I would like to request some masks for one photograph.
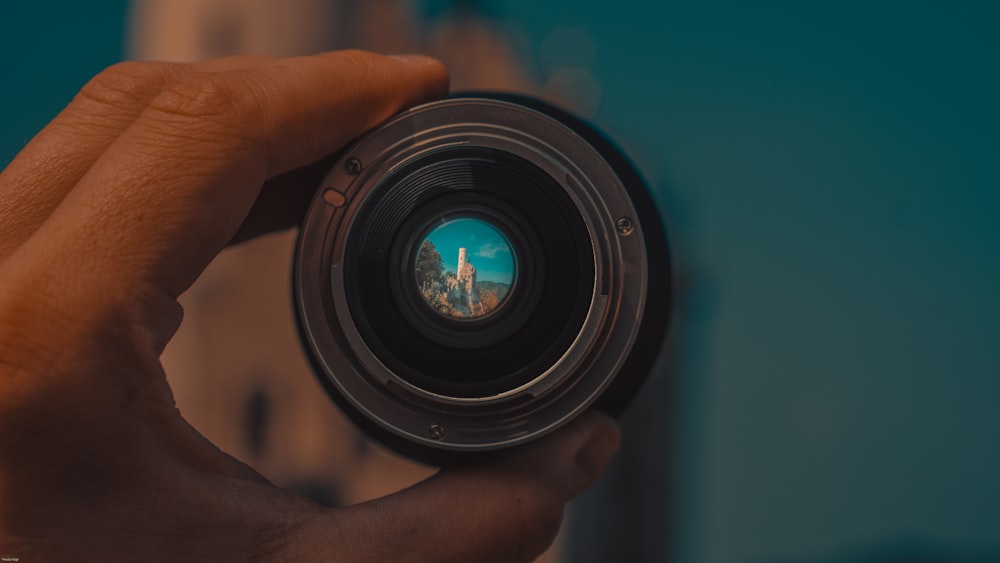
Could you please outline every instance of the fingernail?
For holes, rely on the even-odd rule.
[[[395,59],[416,66],[425,66],[433,64],[436,65],[441,64],[438,60],[432,57],[418,54],[399,54],[395,55],[389,55],[389,58]]]

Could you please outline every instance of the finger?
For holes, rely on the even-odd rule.
[[[258,69],[191,74],[170,84],[102,155],[41,229],[13,258],[24,255],[15,268],[23,274],[57,280],[71,278],[73,287],[60,287],[93,297],[112,296],[111,302],[121,302],[120,295],[135,295],[155,289],[173,298],[183,291],[233,235],[248,213],[266,179],[318,160],[406,106],[444,95],[448,78],[440,63],[427,58],[404,59],[359,52],[340,52],[286,60]]]
[[[587,412],[558,431],[534,443],[444,470],[433,478],[395,495],[318,517],[304,528],[296,543],[315,553],[332,553],[339,547],[356,556],[351,561],[380,561],[399,560],[399,554],[406,554],[405,560],[415,562],[517,562],[533,560],[551,544],[559,528],[564,504],[597,481],[619,446],[620,436],[616,422],[601,413]]]
[[[170,83],[193,72],[212,72],[259,67],[274,61],[268,57],[234,56],[192,64],[153,62],[122,62],[109,67],[88,82],[65,109],[58,115],[26,146],[0,175],[0,261],[7,257],[38,228],[107,148],[130,126],[146,107]]]
[[[30,142],[0,175],[0,260],[6,257],[29,236],[51,213],[67,193],[106,149],[138,116],[166,84],[179,74],[187,72],[184,65],[161,63],[129,63],[112,66],[91,80],[65,109]]]

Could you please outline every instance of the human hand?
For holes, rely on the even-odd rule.
[[[0,175],[0,553],[29,561],[91,560],[96,561],[528,561],[545,549],[557,532],[564,503],[594,483],[619,445],[615,422],[588,412],[559,431],[532,444],[468,460],[400,493],[344,509],[325,509],[274,486],[243,463],[225,455],[188,425],[177,411],[158,358],[182,319],[178,297],[228,242],[295,224],[322,172],[313,164],[401,109],[446,94],[448,77],[439,62],[424,58],[393,58],[358,52],[339,52],[296,59],[237,57],[195,64],[123,63],[101,73]]]

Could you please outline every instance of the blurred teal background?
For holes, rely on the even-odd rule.
[[[504,0],[490,3],[517,30],[541,80],[548,71],[542,45],[558,29],[582,30],[593,52],[566,64],[585,66],[598,90],[594,120],[625,145],[654,185],[685,283],[673,336],[675,380],[671,392],[644,399],[671,409],[671,428],[650,430],[668,436],[673,468],[667,474],[664,559],[697,562],[882,561],[1000,561],[1000,160],[1000,2],[684,2]],[[0,161],[5,162],[63,106],[88,77],[122,56],[126,1],[83,3],[62,1],[32,4],[4,2],[0,8],[0,46],[4,55]],[[607,514],[609,520],[629,519],[627,514]]]
[[[105,67],[122,58],[124,49],[124,28],[127,17],[127,0],[113,0],[86,3],[61,0],[46,2],[0,1],[0,52],[4,56],[0,78],[0,110],[3,116],[0,128],[0,162],[5,166],[24,145],[63,107],[70,101],[75,93],[92,76]]]

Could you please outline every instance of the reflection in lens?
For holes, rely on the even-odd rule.
[[[498,229],[486,221],[470,218],[460,218],[445,221],[430,231],[419,246],[415,262],[415,280],[421,295],[430,307],[443,316],[458,319],[479,319],[490,315],[502,307],[510,294],[514,282],[516,257],[508,240]]]

